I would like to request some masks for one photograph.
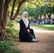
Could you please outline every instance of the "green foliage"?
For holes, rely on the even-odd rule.
[[[28,7],[23,10],[20,14],[21,16],[22,12],[27,11],[29,14],[29,16],[36,16],[49,14],[54,13],[54,9],[53,11],[54,7],[54,6],[50,7],[46,6],[48,5],[41,6],[37,6],[36,4],[37,8],[32,8]],[[35,4],[34,3],[34,5],[35,5]]]
[[[17,23],[20,23],[18,22],[20,21],[16,20]]]
[[[12,34],[10,35],[14,38],[18,38],[19,32],[17,28],[16,22],[17,24],[19,21],[10,20],[8,17],[7,21],[7,25],[6,30],[7,33]]]
[[[1,52],[10,53],[21,53],[19,49],[15,47],[12,47],[16,45],[13,43],[15,43],[12,39],[11,37],[7,37],[9,38],[4,39],[6,40],[0,41],[0,52],[3,53]]]
[[[22,11],[21,11],[20,15],[25,11],[27,11],[29,14],[29,16],[34,16],[35,14],[35,8],[32,8],[28,7],[26,8]]]
[[[20,20],[16,20],[16,21],[18,24]]]
[[[12,20],[11,21],[8,17],[7,22],[7,26],[11,27],[16,26],[16,21]]]
[[[6,32],[12,35],[13,38],[18,38],[18,34],[19,34],[18,30],[13,28],[6,28]]]
[[[12,37],[8,37],[4,40],[12,41]]]
[[[4,41],[0,41],[0,51],[5,51],[11,49],[12,43],[5,40]]]

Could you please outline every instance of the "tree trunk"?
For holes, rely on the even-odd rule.
[[[15,15],[13,18],[13,20],[16,20],[16,18],[19,14],[20,9],[21,5],[26,1],[24,0],[23,0],[20,2]]]
[[[12,21],[13,17],[14,9],[16,0],[14,0],[13,3],[12,10],[10,18]]]
[[[0,30],[1,28],[0,36],[0,40],[4,40],[5,36],[6,36],[5,32],[6,22],[7,22],[8,10],[9,4],[11,0],[5,0],[5,3],[3,2],[4,0],[0,0],[0,19],[1,17],[0,22]],[[4,4],[4,5],[3,6],[3,4]]]
[[[3,34],[3,20],[2,22],[3,18],[3,11],[4,7],[3,9],[4,5],[4,1],[2,0],[0,0],[0,41],[2,38],[1,37]]]
[[[50,21],[51,18],[51,14],[48,15]]]
[[[3,13],[3,0],[0,0],[0,34],[1,32],[2,26],[1,23],[2,25]]]
[[[11,0],[5,0],[4,7],[3,19],[3,27],[5,30],[7,20],[8,12],[8,10],[9,4]]]

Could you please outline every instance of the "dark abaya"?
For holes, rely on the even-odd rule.
[[[19,36],[19,40],[23,42],[32,42],[32,39],[35,38],[34,32],[33,29],[30,29],[29,23],[27,29],[26,27],[22,19],[21,19],[19,23],[20,23],[20,29]],[[26,30],[29,29],[30,31],[30,33]]]

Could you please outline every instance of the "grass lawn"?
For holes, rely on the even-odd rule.
[[[45,28],[49,29],[54,30],[54,24],[43,24],[39,25],[35,24],[31,24],[31,26],[39,27],[44,28]]]

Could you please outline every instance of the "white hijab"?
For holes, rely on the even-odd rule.
[[[29,13],[25,11],[25,12],[22,13],[22,18],[21,18],[23,21],[27,29],[29,23],[28,18],[26,18],[24,17],[26,13]]]

